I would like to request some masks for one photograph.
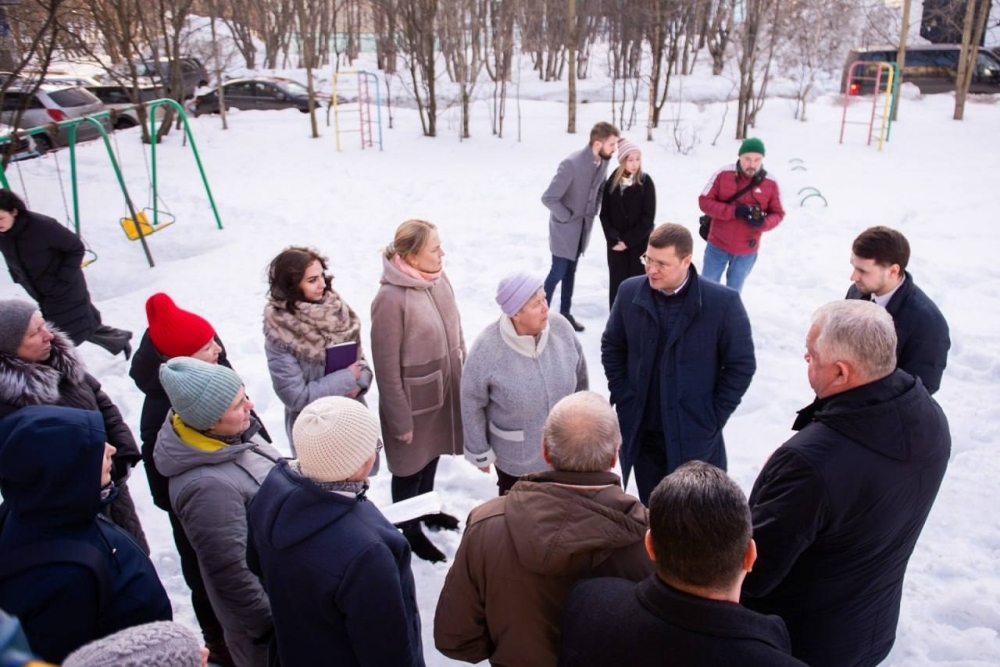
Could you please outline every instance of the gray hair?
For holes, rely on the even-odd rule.
[[[884,308],[868,300],[847,299],[831,302],[821,307],[814,313],[812,322],[817,334],[814,345],[817,356],[826,364],[841,361],[849,362],[865,379],[872,381],[887,376],[895,370],[897,338],[892,318]]]
[[[581,391],[562,398],[551,410],[544,426],[543,437],[550,463],[555,470],[582,472],[606,472],[612,468],[615,456],[622,442],[621,433],[615,412],[607,400],[594,392]]]

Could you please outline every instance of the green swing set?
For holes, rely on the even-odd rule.
[[[20,131],[17,135],[34,135],[58,130],[64,127],[68,128],[68,138],[73,215],[70,214],[57,153],[54,157],[61,192],[68,221],[72,219],[75,232],[81,239],[76,161],[76,135],[79,124],[89,122],[99,130],[123,195],[129,215],[120,219],[120,224],[128,239],[140,241],[149,266],[155,265],[145,238],[175,223],[176,218],[167,208],[163,199],[158,193],[157,177],[156,142],[150,142],[150,159],[143,153],[150,185],[150,205],[137,211],[126,186],[121,168],[120,151],[117,159],[110,143],[106,131],[99,119],[110,115],[112,111],[105,111],[82,118],[73,119]],[[223,228],[215,202],[183,107],[173,99],[158,99],[145,104],[149,112],[150,133],[155,136],[155,107],[165,104],[171,106],[179,115],[186,137],[189,141],[218,229]],[[82,266],[87,266],[98,258],[96,254],[84,241],[87,251]],[[9,189],[5,168],[0,164],[0,185]],[[12,140],[10,134],[1,134],[0,145]],[[26,192],[20,166],[15,163],[21,180],[22,192]],[[162,209],[157,207],[157,202],[162,203]]]

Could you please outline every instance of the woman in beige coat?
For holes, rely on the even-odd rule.
[[[466,351],[454,291],[442,268],[443,251],[436,226],[423,220],[408,220],[400,225],[391,244],[384,250],[381,286],[372,304],[371,333],[372,356],[379,390],[379,408],[387,461],[392,477],[392,501],[397,502],[432,490],[439,457],[444,454],[463,454],[463,445],[460,401],[460,380]],[[446,560],[444,554],[431,543],[421,530],[421,519],[400,525],[416,556],[433,562]],[[422,517],[428,528],[458,530],[457,518],[442,513]]]

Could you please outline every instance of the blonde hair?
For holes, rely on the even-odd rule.
[[[621,180],[625,177],[626,167],[623,162],[617,169],[611,179],[608,180],[607,192],[612,193],[620,184]],[[634,173],[634,184],[642,185],[643,173],[641,167]]]
[[[431,232],[437,229],[433,223],[419,219],[409,219],[400,224],[395,233],[393,241],[382,250],[386,259],[390,260],[397,255],[404,259],[420,252],[428,241]]]

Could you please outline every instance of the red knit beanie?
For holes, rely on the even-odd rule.
[[[166,293],[158,293],[151,296],[146,303],[149,336],[154,346],[160,353],[169,358],[191,356],[207,344],[215,335],[215,331],[208,321],[193,313],[180,309]]]

